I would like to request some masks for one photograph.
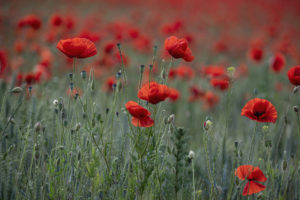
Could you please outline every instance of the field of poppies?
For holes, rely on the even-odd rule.
[[[295,200],[300,199],[300,85],[300,0],[294,0],[119,0],[25,0],[1,0],[0,5],[0,200],[22,199],[81,200],[149,200],[244,200]]]

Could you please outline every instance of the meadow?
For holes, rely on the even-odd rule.
[[[154,200],[244,200],[295,200],[300,199],[300,120],[299,116],[300,96],[300,1],[294,0],[209,0],[147,0],[64,0],[60,1],[48,0],[2,0],[0,8],[0,199],[7,200],[19,199],[84,200],[119,199]]]

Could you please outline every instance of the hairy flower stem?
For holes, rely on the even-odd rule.
[[[209,179],[211,187],[210,185],[210,192],[209,199],[213,199],[214,183],[214,182],[210,166],[210,162],[208,150],[208,134],[210,134],[206,131],[205,130],[204,137],[204,146],[205,154],[206,164],[208,172]]]
[[[192,159],[192,175],[193,189],[193,200],[196,200],[196,195],[195,184],[195,180],[194,165],[194,159]]]
[[[250,147],[250,150],[248,160],[249,165],[251,160],[251,159],[253,155],[252,156],[254,149],[254,145],[257,129],[258,123],[256,123],[255,126],[254,133],[252,135]]]

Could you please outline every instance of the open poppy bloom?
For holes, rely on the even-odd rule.
[[[243,180],[247,179],[248,181],[245,186],[242,195],[244,196],[249,195],[260,192],[264,190],[267,187],[257,182],[266,182],[267,180],[263,173],[259,168],[260,167],[255,167],[251,165],[243,165],[241,166],[240,166],[236,169],[235,174],[239,179]]]
[[[280,53],[275,54],[270,60],[270,64],[271,68],[274,72],[279,72],[284,68],[285,62],[286,64],[285,57]]]
[[[164,46],[165,48],[171,56],[177,59],[179,58],[183,58],[185,61],[189,62],[193,61],[194,57],[193,55],[192,57],[192,52],[190,48],[188,47],[188,43],[186,39],[185,38],[179,39],[178,38],[174,36],[169,36],[165,41]]]
[[[210,82],[211,85],[215,88],[217,88],[221,90],[222,91],[224,91],[228,89],[229,87],[229,78],[227,77],[223,77],[221,78],[212,78]]]
[[[151,113],[146,109],[141,106],[137,103],[133,101],[130,101],[125,104],[126,108],[132,117],[132,121],[131,121],[134,126],[139,127],[150,127],[154,125],[154,121],[150,118]]]
[[[155,82],[151,82],[150,84],[148,83],[144,85],[143,86],[139,91],[138,94],[138,98],[145,100],[152,104],[156,104],[164,100],[169,97],[169,88],[165,85],[159,84]]]
[[[85,38],[72,38],[70,39],[60,40],[57,45],[57,48],[67,56],[71,58],[75,57],[78,58],[85,58],[94,56],[97,52],[95,44],[91,41]]]
[[[249,52],[249,56],[251,59],[252,60],[258,62],[260,62],[263,58],[263,53],[264,53],[262,49],[263,48],[258,47],[255,47],[251,48]]]
[[[300,85],[300,66],[297,66],[293,67],[289,69],[287,74],[288,74],[289,81],[294,85],[296,86]]]
[[[174,88],[169,88],[169,99],[174,102],[175,101],[180,97],[180,94],[178,90]]]
[[[272,103],[267,100],[258,98],[255,98],[251,100],[247,102],[247,103],[243,108],[241,114],[243,116],[245,116],[253,120],[260,122],[270,122],[275,123],[277,119],[277,112],[275,108]]]

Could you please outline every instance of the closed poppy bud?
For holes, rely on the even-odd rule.
[[[287,168],[287,164],[288,165],[286,160],[284,159],[282,162],[282,169],[284,172]]]
[[[19,87],[15,87],[10,91],[13,93],[17,93],[15,94],[22,93],[23,92],[23,88]]]
[[[208,131],[210,129],[212,129],[210,128],[214,125],[213,124],[210,120],[207,120],[205,121],[203,126],[206,131]]]
[[[42,123],[38,122],[34,125],[34,129],[37,133],[38,132],[41,130],[41,124]]]
[[[75,126],[75,131],[79,131],[79,130],[81,127],[81,123],[77,123]]]
[[[300,112],[299,111],[299,107],[298,106],[294,106],[293,108],[296,113]]]
[[[59,101],[56,99],[53,100],[53,105],[56,106],[59,104]]]
[[[172,114],[168,117],[167,123],[168,121],[168,124],[174,121],[175,116],[176,115]]]
[[[190,150],[188,156],[189,159],[193,159],[195,156],[195,155],[194,151]]]

